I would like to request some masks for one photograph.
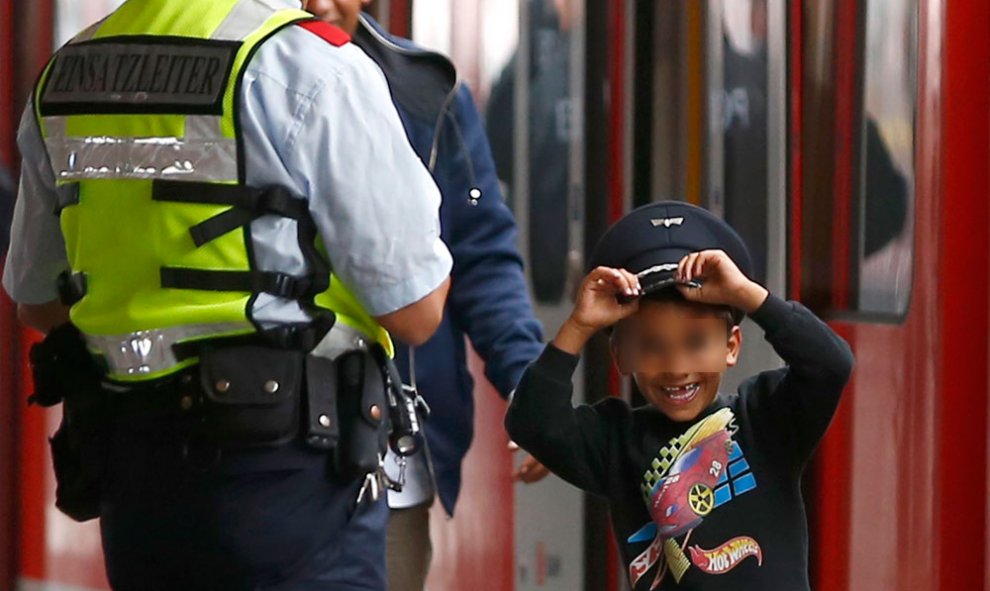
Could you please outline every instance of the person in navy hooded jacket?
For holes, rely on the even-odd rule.
[[[411,145],[430,169],[441,191],[441,235],[453,255],[452,285],[443,322],[429,343],[412,351],[400,345],[395,358],[407,384],[413,381],[432,411],[424,426],[433,466],[419,457],[406,462],[403,493],[388,495],[391,508],[387,549],[390,590],[422,589],[431,556],[428,509],[437,495],[447,513],[452,515],[461,484],[461,464],[473,436],[473,379],[467,368],[466,335],[485,363],[486,376],[504,398],[509,396],[525,369],[542,352],[541,328],[532,311],[516,241],[516,224],[501,194],[484,126],[469,89],[457,80],[455,68],[445,56],[418,47],[409,40],[391,36],[361,9],[370,0],[311,0],[306,9],[341,28],[383,69]],[[531,481],[546,473],[530,458],[518,478]],[[386,458],[386,469],[392,477],[400,477],[395,457]]]

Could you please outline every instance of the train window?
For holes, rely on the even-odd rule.
[[[801,155],[803,170],[800,189],[801,211],[800,234],[801,273],[800,298],[819,313],[898,321],[904,317],[910,298],[913,260],[914,160],[914,127],[916,104],[917,0],[894,2],[871,0],[865,3],[807,3],[803,12],[802,126]]]
[[[493,83],[486,109],[487,128],[498,172],[506,187],[506,197],[520,224],[522,245],[536,304],[553,307],[560,305],[582,269],[581,203],[581,126],[574,107],[582,95],[581,73],[583,69],[580,21],[581,3],[573,0],[524,0],[520,5],[525,31],[509,61]],[[518,107],[525,104],[525,113]]]
[[[855,311],[902,316],[906,311],[911,289],[913,250],[914,139],[916,71],[916,1],[894,2],[872,0],[866,5],[863,86],[863,108],[859,139],[859,186],[855,194],[857,229],[853,237],[852,252],[856,256],[855,270],[859,286],[855,298]]]
[[[767,280],[768,227],[768,58],[767,50],[768,32],[768,0],[749,0],[722,4],[721,54],[722,70],[721,116],[722,144],[721,162],[722,206],[724,217],[737,231],[749,247],[752,255],[754,278],[765,284]]]

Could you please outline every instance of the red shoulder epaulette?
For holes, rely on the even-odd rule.
[[[298,22],[297,25],[309,31],[335,46],[339,47],[344,45],[350,41],[350,35],[338,27],[324,21],[316,20]]]

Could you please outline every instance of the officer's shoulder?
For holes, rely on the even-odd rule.
[[[262,46],[248,65],[248,70],[274,80],[295,91],[305,93],[307,87],[320,86],[331,80],[361,77],[377,71],[375,64],[365,55],[363,51],[352,43],[347,33],[329,24],[316,21],[304,21],[280,30]]]

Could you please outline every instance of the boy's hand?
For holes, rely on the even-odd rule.
[[[520,464],[519,468],[514,471],[512,475],[513,480],[528,484],[532,484],[540,481],[550,474],[550,470],[532,456],[527,454]],[[515,442],[510,441],[508,447],[511,452],[517,452],[520,448]]]
[[[752,314],[763,304],[769,293],[766,289],[745,276],[723,250],[706,250],[687,255],[679,263],[675,278],[682,282],[697,280],[702,283],[702,287],[694,288],[678,284],[678,289],[687,300],[705,303],[727,305],[741,309],[748,314]]]
[[[573,312],[561,328],[553,342],[556,347],[566,352],[577,355],[594,333],[631,315],[638,310],[638,299],[626,303],[619,303],[617,296],[623,294],[630,296],[640,295],[641,289],[638,278],[628,271],[604,267],[598,267],[588,274],[580,286]]]

